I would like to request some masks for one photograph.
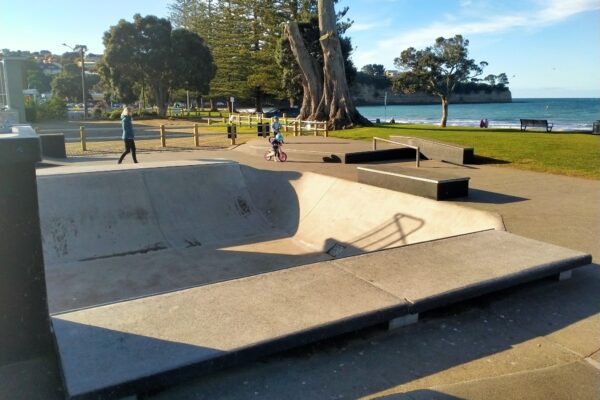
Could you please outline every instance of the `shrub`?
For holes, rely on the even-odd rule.
[[[29,97],[27,95],[24,99],[25,114],[25,118],[27,122],[35,122],[37,118],[37,107],[36,103]]]
[[[121,109],[118,109],[114,110],[110,113],[109,117],[111,120],[115,120],[120,119],[122,112],[122,110]]]
[[[61,99],[57,97],[53,97],[45,103],[41,103],[37,108],[37,113],[36,120],[40,121],[49,120],[63,120],[67,119],[67,110],[65,102]]]

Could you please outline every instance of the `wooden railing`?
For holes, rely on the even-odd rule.
[[[283,128],[283,132],[293,132],[295,136],[300,136],[306,133],[313,134],[317,136],[321,133],[324,137],[328,137],[327,123],[323,121],[305,121],[294,118],[289,118],[284,114],[279,120]],[[261,114],[251,114],[235,113],[230,115],[229,121],[239,126],[243,126],[246,125],[251,127],[263,123],[267,123],[272,124],[274,118],[265,117]]]

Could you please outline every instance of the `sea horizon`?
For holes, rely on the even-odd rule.
[[[520,128],[520,119],[544,119],[553,124],[556,131],[592,131],[594,122],[600,120],[600,97],[561,97],[549,98],[545,97],[537,98],[521,97],[523,98],[513,98],[511,103],[475,103],[449,104],[447,126],[463,126],[478,127],[482,119],[487,119],[491,128]],[[387,105],[356,106],[360,113],[371,121],[391,122],[411,124],[439,124],[441,117],[441,104],[403,105]]]

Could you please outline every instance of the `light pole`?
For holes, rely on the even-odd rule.
[[[387,92],[385,92],[384,99],[384,123],[387,123]]]
[[[82,91],[82,99],[84,110],[84,114],[83,119],[87,119],[87,104],[86,99],[85,76],[85,70],[84,53],[87,49],[87,45],[75,45],[75,47],[72,47],[64,43],[62,45],[69,48],[73,51],[79,51],[80,55],[81,63],[81,69]]]

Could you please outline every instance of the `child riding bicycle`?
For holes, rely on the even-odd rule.
[[[271,128],[274,134],[274,137],[269,139],[272,147],[272,152],[267,156],[275,156],[275,161],[279,161],[280,157],[279,150],[280,146],[284,144],[284,138],[280,131],[281,131],[281,125],[279,122],[279,118],[276,116],[271,126]]]

